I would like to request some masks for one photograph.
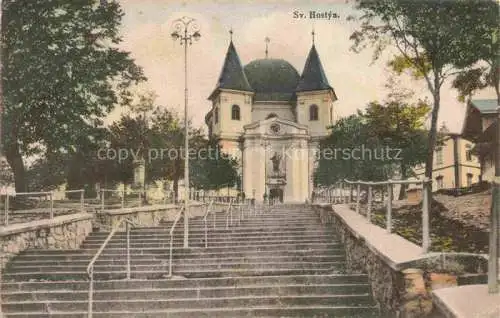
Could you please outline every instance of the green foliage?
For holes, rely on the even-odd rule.
[[[359,18],[362,26],[350,36],[353,43],[352,50],[358,52],[370,45],[374,50],[373,60],[379,59],[384,50],[390,47],[397,48],[398,54],[389,63],[393,70],[400,74],[407,70],[416,78],[423,78],[433,96],[433,107],[431,117],[431,125],[428,142],[426,161],[426,177],[432,178],[432,169],[434,149],[437,139],[437,122],[440,105],[440,91],[443,84],[446,79],[456,74],[457,70],[472,66],[487,50],[484,39],[489,37],[490,26],[494,23],[496,29],[498,18],[498,6],[491,1],[473,0],[449,1],[363,0],[356,0],[356,7],[362,14]]]
[[[237,170],[238,164],[236,160],[223,152],[218,140],[212,138],[206,142],[206,144],[199,153],[200,154],[196,159],[192,161],[190,168],[191,181],[192,185],[196,188],[208,190],[217,190],[226,187],[233,187],[238,181],[238,174]]]
[[[376,181],[390,178],[398,171],[405,179],[415,164],[424,162],[427,154],[427,133],[423,128],[425,116],[429,113],[430,108],[426,103],[421,101],[415,104],[411,104],[395,99],[383,103],[371,102],[364,113],[360,111],[355,115],[339,120],[332,128],[330,136],[320,145],[322,153],[315,175],[316,184],[329,185],[345,178],[353,180],[359,179]],[[352,156],[345,156],[346,152],[354,153],[355,149],[364,149],[374,154],[371,158],[366,156],[360,160]],[[336,149],[337,156],[332,159],[325,156],[327,149]],[[393,150],[388,151],[388,147]]]
[[[126,53],[116,47],[122,40],[119,34],[120,25],[123,14],[117,2],[111,2],[106,6],[98,7],[98,0],[77,0],[73,1],[55,0],[38,1],[22,0],[3,0],[2,43],[4,111],[4,132],[6,157],[14,171],[17,190],[25,190],[24,169],[21,156],[43,153],[47,148],[51,151],[68,152],[77,145],[80,137],[91,134],[94,129],[102,125],[102,118],[106,115],[119,103],[126,104],[130,102],[130,94],[127,89],[131,85],[143,80],[142,71]]]

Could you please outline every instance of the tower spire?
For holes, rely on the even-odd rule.
[[[268,44],[270,43],[270,39],[271,38],[267,37],[265,39],[266,47],[265,54],[266,60],[268,57]]]

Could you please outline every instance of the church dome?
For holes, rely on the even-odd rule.
[[[244,67],[244,71],[250,85],[255,93],[255,100],[260,101],[290,101],[293,97],[299,81],[300,76],[296,69],[289,63],[282,59],[259,59],[251,62]]]

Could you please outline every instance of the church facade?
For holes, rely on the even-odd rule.
[[[230,154],[239,160],[242,188],[246,198],[254,198],[258,201],[262,201],[266,198],[288,203],[302,203],[310,199],[313,189],[313,174],[320,140],[329,134],[328,128],[335,121],[333,107],[337,97],[327,79],[314,43],[311,48],[301,75],[291,64],[282,59],[268,58],[266,49],[266,58],[255,60],[244,66],[241,63],[235,47],[231,39],[216,87],[208,99],[212,102],[212,106],[205,119],[210,135],[219,139],[223,152]]]

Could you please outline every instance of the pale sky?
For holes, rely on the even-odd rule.
[[[233,42],[244,66],[253,60],[265,57],[265,38],[270,37],[269,57],[286,59],[301,73],[312,42],[311,30],[314,26],[316,34],[316,46],[330,84],[335,90],[339,100],[334,105],[338,115],[345,116],[365,107],[369,101],[386,99],[387,91],[384,87],[388,78],[385,64],[390,56],[388,52],[379,62],[371,65],[372,50],[369,48],[359,54],[349,51],[352,43],[348,38],[357,27],[357,23],[346,21],[347,16],[354,12],[351,5],[344,0],[315,2],[311,1],[192,1],[186,2],[162,0],[119,0],[125,13],[122,32],[124,40],[122,47],[131,52],[137,63],[143,67],[149,81],[139,90],[152,90],[158,95],[157,104],[178,110],[182,116],[184,109],[184,66],[183,47],[170,39],[172,21],[185,15],[195,18],[200,26],[201,39],[188,48],[189,117],[193,119],[195,125],[205,127],[204,118],[211,106],[207,98],[215,87],[229,43],[229,29],[234,29]],[[442,106],[438,122],[445,121],[450,131],[457,132],[461,130],[465,106],[457,101],[457,92],[445,84],[442,93]],[[294,19],[294,10],[307,14],[311,11],[337,13],[341,18],[329,20]],[[423,83],[404,78],[404,82],[416,92],[418,97],[431,97]],[[117,109],[108,119],[115,119],[125,110]]]

